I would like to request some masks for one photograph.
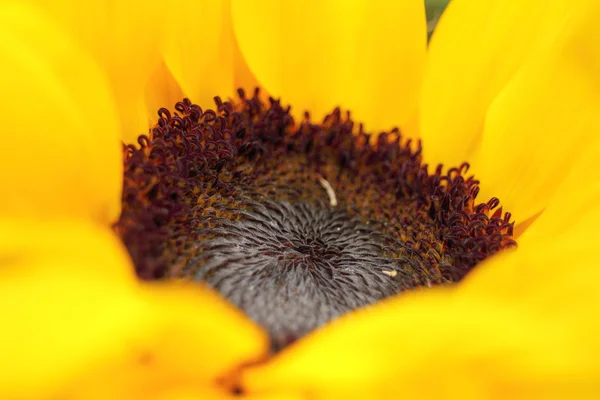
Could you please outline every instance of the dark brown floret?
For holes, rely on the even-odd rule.
[[[187,278],[207,282],[269,331],[276,350],[341,314],[411,288],[456,282],[482,260],[501,249],[516,244],[512,239],[513,223],[495,198],[477,205],[478,181],[466,175],[468,163],[445,171],[439,165],[431,174],[422,162],[420,142],[414,151],[397,129],[371,137],[338,109],[316,125],[308,117],[298,125],[276,99],[264,105],[256,94],[248,99],[241,90],[239,102],[223,102],[216,97],[216,111],[203,110],[186,99],[175,106],[176,114],[161,108],[157,126],[136,145],[125,146],[125,168],[122,217],[116,226],[135,263],[138,275],[144,279]]]

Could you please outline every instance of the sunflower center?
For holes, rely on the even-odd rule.
[[[133,258],[139,277],[146,279],[184,278],[207,283],[267,330],[275,351],[342,314],[416,287],[457,282],[482,260],[501,249],[513,245],[510,213],[503,213],[496,198],[477,204],[478,181],[466,175],[468,163],[444,172],[441,165],[431,172],[422,164],[420,143],[413,147],[396,129],[373,138],[336,109],[319,124],[312,123],[307,115],[305,121],[296,123],[278,101],[271,99],[268,105],[260,101],[257,94],[248,99],[241,90],[238,103],[224,103],[216,97],[216,111],[201,109],[187,100],[177,104],[175,116],[161,108],[158,123],[148,136],[140,136],[138,146],[125,145],[125,168],[122,217],[115,227]]]
[[[350,310],[366,305],[414,286],[414,277],[403,273],[403,259],[394,257],[393,248],[400,244],[365,225],[358,219],[324,204],[296,203],[266,201],[254,205],[241,221],[223,223],[214,233],[217,237],[201,244],[202,250],[193,261],[198,266],[195,279],[207,282],[269,331],[275,349],[281,348],[326,322]]]

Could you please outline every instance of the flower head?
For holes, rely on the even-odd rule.
[[[514,244],[510,214],[503,214],[497,198],[477,205],[478,181],[464,176],[468,163],[442,173],[441,165],[430,175],[422,161],[420,144],[414,152],[397,129],[371,138],[337,109],[317,125],[307,120],[295,125],[289,110],[272,98],[268,107],[257,96],[248,99],[241,89],[238,106],[215,99],[218,111],[204,110],[186,100],[176,105],[177,115],[161,108],[157,126],[139,140],[140,147],[126,146],[123,212],[116,227],[133,258],[139,276],[150,280],[181,276],[208,283],[268,331],[275,349],[285,346],[341,314],[417,287],[456,282],[485,257]]]

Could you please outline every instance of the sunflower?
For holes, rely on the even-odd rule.
[[[441,398],[596,398],[600,392],[598,262],[593,250],[600,217],[600,188],[595,169],[600,149],[600,34],[595,18],[600,9],[598,1],[451,1],[427,47],[425,13],[422,1],[376,2],[178,1],[170,5],[147,2],[3,1],[0,5],[4,107],[0,233],[1,295],[4,305],[0,397],[5,398]],[[274,258],[292,268],[286,276],[272,272]],[[334,108],[337,104],[352,110],[351,115]],[[248,265],[262,273],[249,275]]]

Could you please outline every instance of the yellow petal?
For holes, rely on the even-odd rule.
[[[597,168],[600,155],[600,142],[595,134],[589,134],[580,154],[570,167],[567,175],[563,181],[557,185],[556,193],[547,200],[547,205],[544,210],[518,240],[519,244],[526,245],[530,242],[542,242],[554,239],[574,229],[582,229],[581,224],[587,224],[587,231],[591,236],[595,235],[596,226],[594,216],[600,208],[600,182],[597,178]]]
[[[595,398],[600,389],[600,345],[597,339],[600,330],[595,317],[600,303],[600,293],[596,287],[600,275],[595,254],[590,249],[597,239],[582,227],[554,241],[523,246],[517,252],[507,252],[490,260],[458,287],[425,291],[404,295],[340,319],[266,363],[245,373],[244,382],[251,392],[269,392],[285,388],[316,398],[394,398],[415,399],[426,398],[497,399],[510,398]],[[600,222],[600,213],[596,213],[596,223]]]
[[[600,155],[600,119],[600,77],[600,28],[595,17],[600,11],[600,3],[593,1],[586,7],[580,2],[581,7],[565,23],[553,42],[533,52],[529,60],[493,102],[486,117],[483,136],[479,150],[472,163],[475,172],[482,182],[480,195],[484,199],[497,196],[518,221],[522,221],[544,210],[550,199],[581,157],[590,152]],[[590,179],[596,180],[596,176],[586,173],[580,176],[579,184],[587,186]]]
[[[173,110],[176,103],[181,101],[186,95],[166,64],[161,62],[147,83],[145,90],[146,109],[148,114],[148,123],[152,126],[156,124],[158,119],[158,111],[162,108]]]
[[[190,388],[186,389],[175,390],[162,396],[162,395],[153,399],[156,400],[211,400],[215,399],[246,400],[306,400],[306,398],[298,394],[288,393],[276,393],[253,395],[226,394],[221,390],[213,390],[210,388],[204,388],[200,391],[196,388]]]
[[[164,43],[163,48],[165,63],[181,87],[185,95],[204,109],[214,107],[213,97],[218,95],[227,98],[234,95],[233,78],[233,36],[229,1],[191,0],[178,0],[169,6],[179,11],[166,14]]]
[[[143,0],[122,1],[116,0],[108,0],[89,2],[70,0],[47,1],[43,0],[26,0],[37,5],[58,22],[92,54],[108,75],[115,98],[117,102],[124,139],[129,142],[135,142],[137,135],[148,133],[148,118],[146,114],[144,98],[144,89],[150,76],[154,73],[160,60],[159,42],[164,24],[164,15],[171,11],[165,10],[163,2]]]
[[[62,216],[89,218],[101,223],[108,223],[116,219],[119,215],[122,175],[122,159],[117,118],[105,79],[92,60],[50,21],[26,5],[4,1],[0,5],[0,33],[2,37],[0,55],[4,120],[2,132],[2,155],[0,159],[0,181],[3,185],[0,200],[0,216],[34,215],[44,219]]]
[[[477,149],[481,139],[484,120],[487,109],[495,98],[529,57],[533,49],[543,45],[553,38],[572,6],[579,3],[566,0],[549,1],[543,0],[520,1],[470,0],[453,0],[442,16],[430,43],[424,77],[420,105],[420,125],[426,161],[431,164],[443,163],[449,166],[455,166],[470,158]],[[504,139],[513,134],[506,131]]]
[[[242,53],[237,40],[234,35],[233,61],[234,69],[234,88],[244,88],[248,92],[260,86],[260,85],[254,74],[250,69]],[[264,101],[267,102],[269,97],[265,89],[261,87],[261,93],[265,95]]]
[[[73,398],[106,399],[158,398],[176,390],[209,391],[226,396],[228,391],[220,387],[220,378],[226,377],[240,365],[261,358],[267,349],[266,337],[258,328],[222,299],[206,289],[175,284],[139,284],[134,277],[125,251],[112,233],[91,226],[64,222],[42,225],[36,221],[4,221],[0,223],[0,298],[3,305],[3,326],[8,327],[0,332],[0,398]]]
[[[479,293],[490,296],[519,299],[528,296],[527,304],[531,305],[533,301],[538,313],[543,311],[551,317],[553,310],[564,308],[566,313],[571,309],[594,315],[598,312],[592,309],[597,306],[597,301],[593,299],[586,303],[585,296],[588,289],[584,284],[568,286],[567,283],[589,280],[593,283],[598,264],[594,257],[593,249],[600,223],[600,183],[592,181],[587,189],[575,184],[577,175],[572,174],[561,187],[561,192],[553,198],[547,209],[532,225],[519,240],[519,246],[514,256],[510,251],[477,268],[466,278],[465,285],[471,293]],[[581,172],[590,165],[584,161],[572,172]],[[549,291],[556,291],[551,302],[541,294]],[[579,301],[582,304],[571,304]],[[592,161],[589,157],[585,161]]]
[[[416,111],[416,97],[420,83],[426,44],[426,22],[423,2],[416,0],[377,2],[363,0],[350,2],[341,0],[323,1],[232,0],[234,31],[243,54],[251,70],[269,93],[292,105],[295,116],[302,116],[306,109],[318,121],[337,105],[350,109],[355,120],[365,122],[368,130],[388,129],[394,126],[404,127]]]

